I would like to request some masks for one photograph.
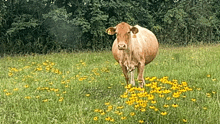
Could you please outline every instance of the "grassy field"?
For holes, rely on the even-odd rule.
[[[180,123],[199,124],[220,124],[220,45],[213,45],[209,46],[167,47],[161,47],[156,59],[145,67],[145,73],[146,85],[144,89],[134,87],[126,86],[124,78],[120,66],[116,63],[110,51],[98,52],[64,53],[55,53],[46,55],[8,56],[0,59],[0,122],[4,124],[21,123],[25,124],[28,123],[32,124],[36,123],[43,124],[55,123],[70,124],[100,124],[107,123],[130,124],[140,123],[151,124],[176,124]]]

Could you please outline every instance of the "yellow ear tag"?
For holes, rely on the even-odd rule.
[[[108,30],[108,34],[111,34],[111,32],[112,31]]]
[[[136,38],[136,35],[134,33],[133,38]]]

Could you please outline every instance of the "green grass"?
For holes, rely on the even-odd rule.
[[[171,94],[164,94],[165,97],[161,97],[156,93],[154,93],[156,103],[154,104],[144,96],[143,99],[147,101],[146,111],[141,112],[139,108],[135,110],[134,105],[127,105],[126,102],[131,97],[132,93],[128,93],[128,98],[121,98],[121,95],[126,95],[125,82],[121,69],[114,59],[110,51],[98,52],[62,53],[55,53],[46,55],[22,56],[8,56],[0,59],[0,122],[5,124],[18,123],[43,123],[47,124],[51,123],[74,124],[120,123],[129,124],[137,123],[141,120],[148,124],[175,123],[186,123],[182,120],[187,119],[187,123],[194,124],[212,124],[220,123],[220,102],[219,98],[220,84],[220,45],[210,46],[203,46],[173,47],[161,47],[159,53],[154,61],[145,67],[145,77],[151,77],[155,76],[158,80],[167,75],[169,81],[175,82],[175,78],[179,85],[184,81],[188,84],[186,87],[192,88],[192,91],[185,91],[177,98],[173,98]],[[157,80],[145,82],[152,85],[154,81],[158,82],[157,87],[163,87],[165,89],[170,89],[171,85],[163,83]],[[154,89],[149,87],[145,87],[147,93]],[[153,106],[157,107],[159,111],[149,108]],[[172,104],[178,104],[176,108],[172,107]],[[167,115],[161,115],[161,112],[167,112]],[[171,97],[171,100],[166,100],[167,97]],[[167,108],[163,105],[170,105]],[[129,115],[134,112],[134,116]],[[173,90],[172,93],[179,91]],[[98,118],[95,122],[94,117]],[[138,94],[140,91],[134,91]],[[143,98],[139,97],[139,100]]]

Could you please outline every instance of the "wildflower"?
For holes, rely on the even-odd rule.
[[[155,107],[154,111],[158,111],[160,109],[156,108]]]
[[[207,107],[203,107],[204,110],[207,110]]]
[[[161,112],[160,114],[164,116],[165,115],[167,115],[167,112]]]
[[[216,94],[216,92],[214,91],[211,92],[214,94]]]
[[[91,96],[89,95],[91,94],[86,94],[87,97]]]
[[[166,104],[165,103],[164,107],[167,108],[170,106]]]
[[[145,112],[147,110],[145,108],[141,108],[140,110],[141,112]]]
[[[96,121],[98,120],[98,117],[94,117],[93,120]]]
[[[123,106],[118,106],[117,109],[123,109],[125,107]]]
[[[7,92],[7,89],[4,89],[3,92]]]
[[[121,120],[125,120],[126,118],[127,117],[123,116],[122,115]]]
[[[30,86],[28,85],[23,86],[26,88],[27,88]]]
[[[9,77],[13,76],[13,74],[14,73],[10,72],[8,74]]]
[[[31,97],[30,96],[26,96],[25,99],[30,99]]]
[[[119,112],[118,115],[122,115],[123,113],[124,112]]]
[[[197,100],[194,98],[192,98],[191,101],[195,102]]]
[[[210,93],[206,93],[207,98],[208,97],[211,97],[211,94]]]
[[[95,109],[94,112],[99,112],[99,109]]]
[[[165,96],[162,94],[160,94],[159,97],[163,98]]]
[[[131,112],[130,115],[133,116],[136,114],[133,112]]]
[[[207,77],[211,77],[210,73],[209,75],[208,73]]]
[[[105,105],[110,105],[110,102],[106,102]]]
[[[144,121],[143,120],[139,120],[139,123],[144,123]]]
[[[166,100],[171,100],[171,97],[167,97]]]
[[[44,99],[46,100],[41,100],[44,102],[48,102],[48,99]]]
[[[188,121],[185,119],[181,120],[186,123]]]
[[[106,121],[110,121],[112,119],[110,117],[106,117],[105,119]]]
[[[110,120],[110,122],[114,122],[115,121],[112,117]]]
[[[64,99],[62,96],[59,100],[59,102],[62,102]]]
[[[41,97],[39,96],[34,97],[37,98],[37,99]]]
[[[6,96],[12,95],[12,93],[6,93]]]
[[[175,108],[179,106],[176,104],[172,104],[172,108],[173,107]]]
[[[215,77],[214,79],[213,77],[212,81],[216,81]]]
[[[102,112],[99,114],[104,115],[105,115],[105,112]]]
[[[149,106],[150,109],[155,109],[155,106]]]

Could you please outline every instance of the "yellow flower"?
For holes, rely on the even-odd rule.
[[[62,102],[63,100],[63,98],[61,98],[60,97],[59,102]]]
[[[195,102],[197,100],[194,98],[192,98],[191,101]]]
[[[10,72],[8,74],[9,77],[13,76],[13,74],[14,73]]]
[[[207,107],[203,107],[204,110],[207,110]]]
[[[15,88],[12,90],[17,91],[18,91],[18,88]]]
[[[35,97],[37,98],[37,99],[41,97],[39,95]]]
[[[91,96],[89,95],[91,94],[86,94],[87,97]]]
[[[99,114],[104,115],[105,115],[105,112],[102,112]]]
[[[206,93],[207,98],[208,97],[211,97],[211,94],[210,93]]]
[[[166,100],[171,100],[171,97],[167,97]]]
[[[155,106],[149,106],[150,109],[155,109]]]
[[[105,105],[110,105],[110,102],[106,102]]]
[[[156,108],[155,107],[154,111],[158,111],[160,109]]]
[[[4,89],[3,92],[7,92],[7,89]]]
[[[161,112],[160,114],[164,116],[165,115],[167,115],[167,112]]]
[[[27,88],[30,86],[28,85],[23,86],[26,88]]]
[[[139,120],[139,123],[144,123],[144,121],[143,120]]]
[[[110,120],[110,122],[114,122],[115,121],[112,117]]]
[[[123,106],[118,106],[117,109],[123,109],[125,107]]]
[[[147,110],[145,108],[141,108],[140,110],[141,112],[145,112]]]
[[[214,79],[213,77],[212,81],[216,81],[215,77]]]
[[[12,95],[12,93],[6,93],[6,96]]]
[[[99,109],[95,109],[94,112],[99,112]]]
[[[136,114],[133,112],[131,112],[130,115],[133,116]]]
[[[123,116],[122,115],[121,120],[125,120],[126,118],[127,117]]]
[[[25,99],[30,99],[31,97],[30,96],[26,96]]]
[[[186,123],[188,121],[186,119],[182,119],[184,120],[182,121]]]
[[[207,77],[211,77],[210,73],[209,75],[208,73]]]
[[[165,103],[164,107],[167,108],[170,106],[166,104]]]
[[[41,100],[44,102],[48,102],[48,99],[44,99],[46,100]]]
[[[175,108],[179,106],[176,104],[172,104],[172,108],[173,107]]]
[[[214,94],[216,94],[216,92],[214,91],[211,92]]]
[[[94,117],[93,120],[96,121],[98,120],[98,117]]]
[[[110,121],[112,119],[110,117],[106,117],[105,119],[106,121]]]

